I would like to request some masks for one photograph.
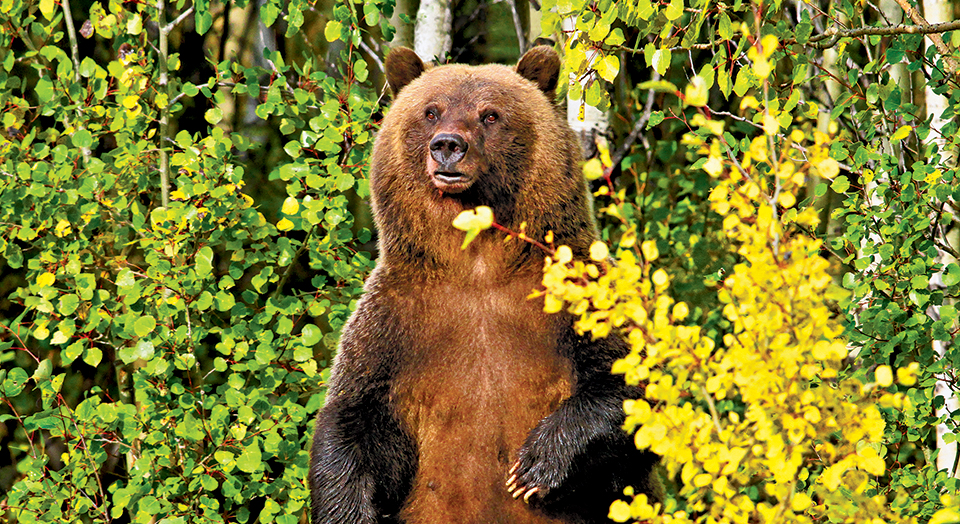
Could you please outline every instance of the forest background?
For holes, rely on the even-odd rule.
[[[624,404],[637,444],[661,454],[667,493],[662,505],[627,493],[609,510],[612,520],[662,522],[960,522],[957,447],[960,350],[955,345],[960,284],[956,154],[960,32],[950,1],[874,0],[761,1],[409,0],[282,2],[0,0],[0,518],[12,522],[306,522],[308,442],[338,334],[377,255],[367,198],[369,149],[387,103],[381,65],[390,45],[413,45],[424,57],[470,63],[513,62],[539,37],[549,39],[565,56],[561,95],[591,157],[583,168],[592,185],[604,236],[588,261],[572,261],[568,249],[537,238],[547,255],[543,290],[548,310],[570,309],[593,336],[625,336],[635,351],[612,371],[649,384],[644,397]],[[492,225],[468,216],[460,225],[474,231]]]

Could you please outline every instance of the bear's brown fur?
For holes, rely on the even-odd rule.
[[[376,140],[371,167],[371,193],[379,233],[380,257],[356,311],[344,329],[325,405],[317,420],[311,469],[313,523],[477,523],[604,522],[608,505],[627,483],[649,492],[649,471],[654,458],[636,451],[622,429],[621,401],[632,392],[608,372],[612,362],[626,351],[617,339],[592,341],[575,333],[569,315],[546,315],[541,301],[525,298],[540,285],[544,252],[522,241],[504,242],[503,233],[487,229],[462,251],[463,233],[451,225],[459,212],[481,205],[492,207],[497,223],[539,239],[552,230],[556,243],[569,245],[582,258],[597,237],[589,196],[581,173],[579,142],[552,102],[561,64],[554,50],[540,46],[527,53],[516,67],[446,65],[427,70],[411,50],[395,49],[386,60],[387,79],[397,96]]]

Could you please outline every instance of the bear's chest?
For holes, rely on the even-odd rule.
[[[418,471],[406,513],[411,517],[417,514],[430,515],[433,520],[451,510],[461,515],[491,515],[516,512],[518,517],[527,513],[522,504],[509,498],[504,485],[508,470],[531,429],[570,395],[572,384],[570,363],[557,352],[558,318],[542,313],[542,300],[526,299],[533,286],[514,283],[501,286],[479,285],[440,285],[420,297],[418,336],[410,343],[403,367],[391,393],[399,417],[418,445]],[[526,518],[502,520],[506,522],[526,522]]]

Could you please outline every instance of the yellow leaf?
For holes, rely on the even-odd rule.
[[[931,518],[927,524],[952,524],[960,521],[960,510],[948,507],[937,511]]]
[[[608,82],[613,82],[620,70],[620,64],[619,59],[616,55],[610,54],[605,57],[596,63],[595,68],[598,75]]]
[[[687,317],[689,313],[689,309],[686,303],[682,302],[678,302],[673,309],[672,316],[675,321],[682,321]]]
[[[684,4],[683,0],[671,0],[670,4],[666,8],[663,12],[668,20],[673,21],[679,18],[683,14]]]
[[[606,260],[609,254],[609,250],[605,243],[601,241],[594,241],[590,247],[590,258],[595,261],[600,262]]]
[[[616,522],[626,522],[631,518],[630,505],[621,500],[616,500],[610,505],[608,518]]]
[[[641,251],[645,260],[649,262],[657,259],[659,255],[657,246],[656,241],[652,240],[648,240],[641,243]]]
[[[919,364],[917,362],[913,362],[906,367],[901,367],[897,369],[897,380],[899,384],[906,386],[913,386],[916,382],[916,372],[919,368]]]
[[[48,20],[52,20],[55,8],[54,0],[40,0],[39,5],[40,10],[44,17]]]
[[[70,222],[64,219],[60,219],[55,227],[54,234],[58,237],[62,237],[71,231]]]
[[[662,269],[657,269],[654,273],[652,277],[652,281],[658,289],[664,288],[669,282],[669,278],[666,272]]]
[[[808,508],[812,503],[812,501],[810,497],[804,493],[795,493],[791,501],[791,509],[795,512],[802,512]]]
[[[712,481],[712,476],[706,473],[702,473],[697,475],[693,478],[693,485],[698,488],[708,486]]]
[[[709,90],[703,78],[698,75],[693,77],[686,87],[684,99],[685,103],[694,107],[702,107],[706,105],[708,101]]]
[[[592,158],[584,163],[583,168],[584,177],[588,180],[596,180],[603,177],[604,171],[600,158]]]
[[[893,376],[891,368],[889,365],[881,365],[876,369],[875,374],[877,384],[882,387],[889,387],[893,382]]]
[[[547,294],[544,299],[544,312],[549,313],[556,313],[562,310],[563,305],[563,301],[559,299],[555,296],[551,294]]]
[[[493,224],[493,218],[492,209],[487,206],[479,206],[472,210],[466,210],[460,213],[455,219],[453,223],[454,227],[461,230],[466,231],[473,229],[488,229]]]
[[[49,272],[45,272],[38,277],[36,282],[38,286],[43,287],[47,287],[53,285],[56,279],[54,274]]]
[[[717,156],[710,156],[708,160],[702,167],[708,174],[714,177],[718,177],[723,171],[723,165],[721,159]]]
[[[766,113],[763,118],[763,127],[766,134],[771,135],[775,135],[779,130],[779,123],[776,118],[776,117],[769,113]]]
[[[908,125],[903,125],[894,132],[890,139],[893,142],[901,140],[905,138],[909,135],[912,130],[912,126]]]
[[[281,212],[287,215],[293,215],[297,213],[299,209],[299,203],[295,197],[290,196],[286,198],[281,208]]]
[[[292,229],[294,225],[291,221],[286,218],[283,218],[278,222],[276,226],[278,230],[282,231],[286,231]]]
[[[837,161],[831,158],[827,157],[817,163],[816,167],[822,177],[829,179],[835,178],[839,173],[839,165]]]

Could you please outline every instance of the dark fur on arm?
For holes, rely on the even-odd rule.
[[[402,339],[394,323],[382,313],[389,309],[371,307],[376,295],[368,295],[359,306],[348,335],[341,341],[338,373],[332,377],[326,403],[317,420],[311,457],[310,480],[312,500],[312,524],[367,524],[395,522],[416,470],[416,451],[414,443],[402,428],[389,403],[390,379],[397,369],[396,355]]]
[[[560,513],[572,512],[605,515],[605,509],[625,484],[632,484],[641,492],[651,491],[649,477],[656,460],[654,455],[638,451],[629,435],[622,429],[624,418],[622,403],[625,398],[637,398],[643,392],[625,384],[622,377],[610,374],[611,363],[627,352],[625,343],[616,336],[592,341],[589,336],[579,336],[570,327],[561,341],[561,349],[572,360],[576,382],[574,392],[555,412],[546,417],[531,431],[510,473],[508,488],[514,495]],[[598,508],[564,508],[564,500],[574,493],[577,500],[596,500]]]

